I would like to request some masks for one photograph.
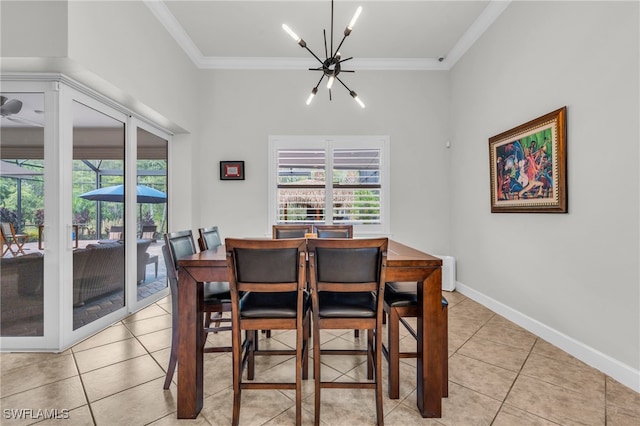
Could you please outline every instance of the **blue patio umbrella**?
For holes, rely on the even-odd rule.
[[[83,194],[79,195],[79,197],[89,200],[99,201],[124,202],[124,185],[116,185],[101,188],[87,192]],[[165,193],[150,187],[143,185],[137,185],[137,203],[166,203],[167,197]]]
[[[120,185],[110,186],[96,189],[79,195],[80,198],[96,201],[117,202],[124,202],[124,185]],[[137,185],[136,189],[137,195],[137,203],[153,203],[155,204],[167,202],[167,197],[165,193],[150,187],[143,185]],[[96,222],[101,225],[101,216],[99,210],[96,213]],[[142,207],[140,204],[140,221],[142,221]],[[101,234],[101,227],[99,227],[98,236],[99,238]]]

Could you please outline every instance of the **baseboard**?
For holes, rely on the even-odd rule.
[[[640,370],[631,367],[552,328],[520,312],[457,281],[456,286],[456,291],[488,308],[532,333],[570,354],[576,358],[607,375],[635,391],[640,393]]]

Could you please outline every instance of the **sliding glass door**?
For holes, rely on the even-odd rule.
[[[167,206],[170,201],[167,192],[168,155],[169,135],[108,99],[60,75],[45,76],[43,82],[17,75],[10,81],[2,75],[2,118],[0,130],[0,210],[2,226],[2,252],[0,270],[0,347],[2,351],[60,351],[109,326],[128,315],[169,294],[162,254],[162,235],[168,228]]]

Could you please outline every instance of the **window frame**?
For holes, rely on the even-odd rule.
[[[363,235],[390,235],[389,203],[390,195],[390,143],[389,136],[372,135],[346,136],[278,135],[277,136],[269,136],[269,154],[268,183],[269,187],[268,194],[268,234],[271,235],[271,226],[277,223],[278,213],[278,151],[282,149],[311,149],[324,150],[326,158],[326,186],[327,196],[332,193],[333,188],[332,175],[333,158],[332,153],[334,149],[380,149],[380,224],[354,224],[354,234]],[[326,224],[331,224],[333,220],[327,219]],[[328,215],[330,210],[326,209]],[[331,205],[327,201],[327,206]]]

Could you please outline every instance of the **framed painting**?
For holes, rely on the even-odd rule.
[[[566,140],[566,106],[495,136],[489,138],[490,164],[491,213],[505,212],[510,213],[567,213]]]
[[[244,161],[220,161],[220,180],[244,180],[245,176]]]

